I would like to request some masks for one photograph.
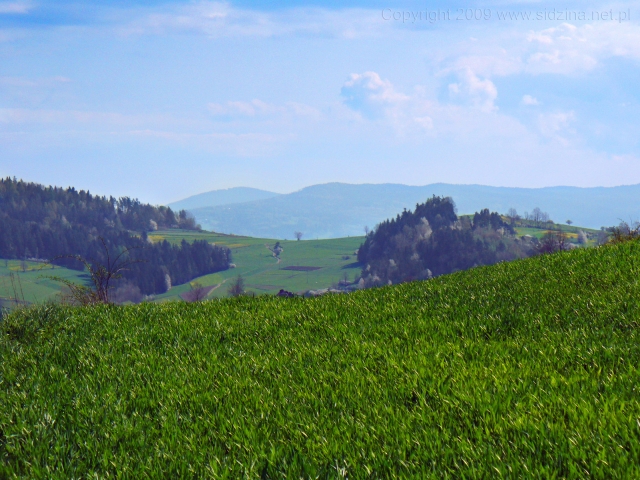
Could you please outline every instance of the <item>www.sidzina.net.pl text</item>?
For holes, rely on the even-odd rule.
[[[560,22],[583,21],[616,21],[620,23],[631,20],[631,9],[617,11],[612,9],[597,11],[562,10],[556,9],[532,11],[517,11],[497,10],[488,8],[484,9],[473,9],[469,8],[405,11],[387,8],[382,10],[382,20],[406,23],[413,23],[424,22],[433,23],[445,21],[487,21],[491,20],[506,21],[556,21]]]

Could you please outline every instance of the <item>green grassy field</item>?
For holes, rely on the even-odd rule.
[[[247,292],[257,294],[275,294],[281,289],[298,293],[310,290],[326,288],[346,277],[350,282],[359,275],[362,267],[357,264],[356,252],[365,237],[352,237],[320,240],[280,241],[284,249],[280,256],[279,264],[265,245],[273,246],[277,240],[227,235],[210,232],[191,232],[179,230],[156,231],[148,235],[152,241],[167,240],[172,243],[180,243],[183,239],[189,241],[204,240],[231,248],[236,268],[196,278],[188,284],[176,285],[167,293],[155,296],[155,301],[181,300],[181,295],[190,290],[194,281],[205,287],[216,287],[209,293],[208,298],[219,298],[227,296],[229,284],[240,274],[244,278]],[[0,259],[0,305],[10,306],[15,303],[10,299],[15,297],[10,277],[11,273],[21,281],[25,300],[29,303],[41,303],[55,299],[62,285],[42,276],[54,275],[86,282],[89,278],[82,273],[57,267],[54,273],[40,263],[28,262],[28,272],[22,273],[19,261],[9,261],[10,266],[5,268],[4,261]],[[541,238],[547,230],[532,228],[516,228],[518,235],[530,235]],[[317,270],[304,272],[285,269],[294,266],[321,267]],[[582,228],[562,226],[563,230],[573,234]],[[595,245],[595,240],[589,240],[589,246]]]
[[[563,232],[566,236],[568,241],[575,244],[578,244],[578,232],[583,231],[590,235],[586,244],[580,246],[587,247],[594,247],[598,245],[598,241],[596,235],[600,232],[596,230],[572,226],[556,224],[553,229],[526,227],[516,227],[515,229],[518,236],[529,235],[538,239],[541,240],[548,231]]]
[[[579,231],[583,231],[590,234],[596,234],[600,231],[579,227],[559,224],[555,224],[552,231],[560,231],[566,234],[570,241],[576,241]],[[550,230],[547,228],[523,227],[515,227],[516,232],[518,236],[526,235],[530,235],[539,239],[543,237],[545,233]]]
[[[342,478],[640,478],[640,243],[577,250],[474,269],[421,282],[310,299],[266,297],[215,300],[193,304],[177,303],[75,308],[52,306],[14,312],[0,325],[0,477],[55,478],[83,477]]]
[[[258,294],[275,294],[281,289],[296,292],[302,292],[311,289],[327,288],[347,275],[350,281],[361,272],[354,253],[363,241],[363,237],[322,240],[281,241],[284,250],[280,255],[280,263],[264,245],[273,246],[277,240],[234,236],[205,232],[194,232],[171,230],[155,232],[149,235],[152,241],[167,240],[172,243],[179,243],[184,239],[190,242],[201,239],[231,248],[236,268],[193,279],[203,286],[218,286],[209,294],[209,298],[227,297],[228,284],[240,274],[244,278],[247,292]],[[56,299],[63,285],[45,277],[56,276],[87,283],[89,277],[84,273],[59,267],[52,269],[50,265],[34,262],[27,262],[27,271],[22,273],[21,262],[17,260],[8,260],[6,266],[4,260],[0,258],[0,306],[11,307],[15,305],[14,282],[17,288],[19,301],[23,299],[29,304],[42,303]],[[191,289],[191,283],[176,286],[166,293],[155,297],[155,301],[180,300],[180,295]],[[322,267],[317,270],[307,272],[283,270],[292,266],[303,266]]]
[[[10,308],[16,305],[16,298],[20,304],[25,303],[29,304],[42,303],[56,300],[61,290],[61,284],[47,277],[55,276],[80,283],[84,283],[88,280],[88,276],[81,272],[47,264],[25,261],[26,269],[23,273],[22,262],[17,260],[6,260],[0,259],[0,305]]]
[[[205,239],[212,243],[229,247],[232,251],[233,261],[237,268],[194,279],[204,286],[220,286],[210,293],[209,297],[223,297],[227,295],[228,285],[237,275],[242,275],[248,291],[257,294],[275,294],[281,289],[294,292],[301,292],[312,289],[326,288],[342,279],[345,274],[351,282],[361,272],[355,253],[365,238],[356,237],[322,240],[280,241],[283,248],[279,264],[265,244],[273,247],[277,240],[225,235],[213,233],[174,231],[156,231],[149,235],[152,241],[168,240],[173,243],[178,243],[185,239],[189,241]],[[156,296],[158,301],[179,299],[179,295],[189,290],[190,284],[175,287],[165,294]],[[320,269],[307,272],[287,270],[285,268],[293,266],[321,267]]]

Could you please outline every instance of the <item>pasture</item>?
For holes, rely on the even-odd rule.
[[[0,259],[0,306],[11,308],[18,304],[35,304],[58,300],[61,289],[61,284],[47,277],[59,277],[79,283],[84,283],[88,280],[88,276],[82,272],[48,264],[37,262]]]
[[[272,248],[278,240],[274,239],[264,239],[200,232],[170,231],[159,231],[148,235],[152,241],[166,240],[172,243],[205,239],[212,243],[229,247],[232,251],[235,268],[194,279],[203,286],[218,286],[209,294],[209,298],[223,297],[227,295],[228,286],[238,275],[242,275],[247,291],[257,295],[277,293],[281,289],[294,292],[301,292],[312,289],[326,288],[346,277],[351,281],[361,273],[355,253],[363,241],[364,237],[351,237],[336,239],[291,241],[279,240],[283,250],[279,256],[279,262],[267,246]],[[154,297],[159,301],[175,299],[191,288],[189,284],[174,287],[168,293]],[[303,268],[299,267],[315,267],[315,269]]]

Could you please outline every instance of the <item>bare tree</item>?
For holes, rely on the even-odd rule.
[[[531,220],[537,225],[539,225],[543,218],[543,213],[539,207],[535,207],[532,212],[531,215]]]
[[[369,227],[365,225],[364,228],[365,236],[368,235],[369,231],[370,231]]]
[[[629,241],[640,239],[640,222],[631,222],[631,224],[623,221],[619,226],[614,228],[612,232],[611,238],[608,240],[612,243],[623,243]]]
[[[564,232],[552,231],[548,231],[543,237],[538,247],[538,251],[541,253],[552,253],[569,249],[567,237]]]
[[[23,305],[28,305],[25,299],[23,290],[20,278],[20,276],[10,272],[10,279],[12,287],[13,293],[13,300],[16,307]],[[11,300],[11,297],[8,299]]]
[[[208,288],[204,287],[199,281],[195,281],[190,284],[190,289],[191,287],[189,298],[191,302],[199,302],[205,299],[208,293]]]
[[[297,241],[300,241],[303,235],[303,233],[299,231],[295,231],[294,234],[295,237]]]
[[[51,276],[45,277],[64,284],[69,292],[63,296],[63,300],[75,304],[83,305],[108,304],[112,303],[111,298],[111,291],[113,288],[113,282],[121,277],[123,271],[127,270],[130,265],[142,262],[139,260],[132,260],[128,259],[131,249],[127,247],[114,258],[112,258],[103,238],[100,237],[106,257],[106,264],[104,265],[91,263],[79,255],[67,255],[56,258],[72,258],[82,263],[89,273],[92,285],[89,286],[77,284],[65,278]]]
[[[236,279],[230,286],[228,290],[228,294],[233,297],[237,297],[245,293],[245,289],[244,280],[241,275],[238,275]]]
[[[508,213],[507,211],[507,216],[510,220],[511,225],[514,225],[519,218],[519,216],[516,209],[514,208],[509,208]]]

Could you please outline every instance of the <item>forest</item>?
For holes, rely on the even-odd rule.
[[[200,228],[186,211],[174,212],[168,207],[154,206],[126,197],[118,198],[93,195],[89,192],[72,188],[47,187],[13,178],[0,179],[0,257],[7,259],[37,260],[80,270],[84,267],[78,256],[94,264],[105,264],[108,255],[116,256],[124,252],[131,263],[122,275],[121,283],[131,285],[145,295],[163,293],[174,284],[184,283],[196,277],[226,269],[231,262],[231,253],[228,248],[212,245],[205,241],[183,242],[179,245],[172,245],[167,242],[151,243],[146,234],[159,229],[175,229],[194,230]]]
[[[394,219],[384,221],[369,233],[358,251],[358,260],[363,266],[362,276],[367,287],[429,278],[478,266],[528,257],[541,252],[537,241],[517,237],[511,224],[504,221],[499,214],[485,209],[472,216],[457,217],[455,202],[451,198],[434,196],[425,203],[416,205],[415,212],[405,210]]]

